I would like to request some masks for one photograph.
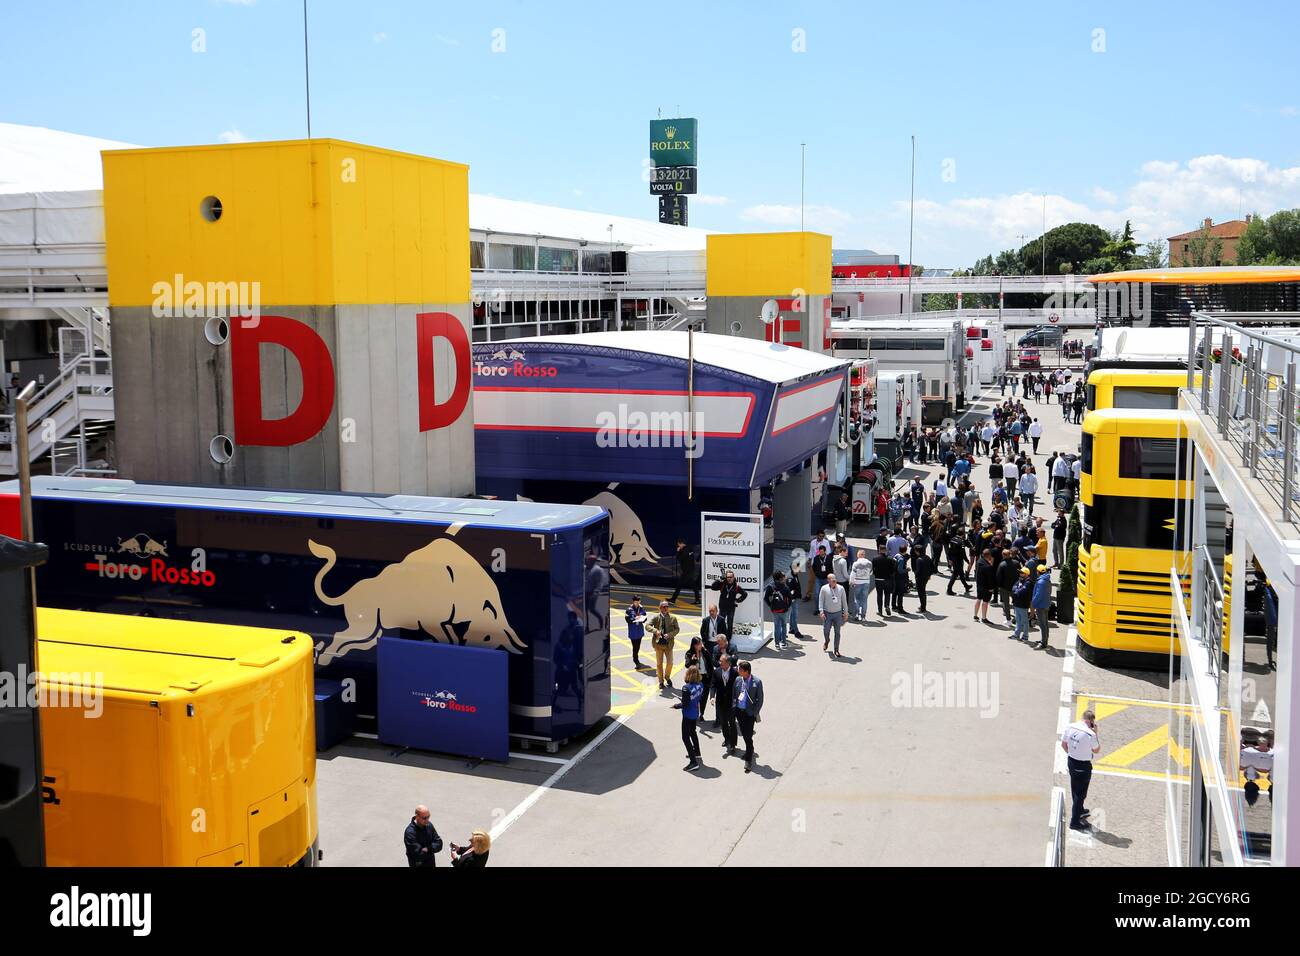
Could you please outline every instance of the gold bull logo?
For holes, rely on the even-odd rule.
[[[117,552],[138,556],[142,555],[168,557],[167,542],[159,543],[146,533],[141,532],[124,540],[120,538],[117,539]]]
[[[324,664],[355,649],[373,648],[383,628],[421,630],[440,643],[483,648],[499,648],[518,654],[527,647],[509,625],[496,583],[477,561],[455,542],[443,537],[414,551],[370,578],[356,583],[341,595],[330,597],[323,590],[324,578],[337,562],[334,549],[308,540],[310,552],[325,561],[314,581],[316,597],[327,606],[343,606],[348,626],[317,646],[319,664]]]
[[[621,567],[640,562],[659,562],[663,560],[651,546],[641,518],[627,503],[613,493],[619,483],[615,482],[582,503],[587,506],[602,507],[610,513],[610,533],[609,544],[614,565]],[[617,570],[611,570],[611,576],[616,583],[623,584],[627,581]],[[517,495],[518,501],[532,501],[532,499]]]

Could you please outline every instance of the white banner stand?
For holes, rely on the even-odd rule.
[[[701,625],[711,603],[717,603],[717,592],[710,589],[714,580],[721,577],[726,570],[732,570],[747,597],[735,608],[730,646],[741,653],[752,654],[761,649],[772,637],[772,625],[764,620],[763,588],[765,584],[764,563],[763,519],[761,515],[701,512]]]

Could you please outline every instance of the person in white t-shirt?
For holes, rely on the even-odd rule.
[[[1034,418],[1028,429],[1028,434],[1032,442],[1033,453],[1037,455],[1039,447],[1039,443],[1043,433],[1043,429],[1041,424],[1037,418]]]
[[[1014,499],[1016,494],[1016,484],[1019,474],[1019,470],[1014,460],[1008,458],[1003,467],[1003,476],[1010,499]]]
[[[1076,458],[1072,466],[1073,486],[1076,494],[1078,493],[1081,473],[1081,458]]]
[[[1057,491],[1063,490],[1067,485],[1071,478],[1071,470],[1070,463],[1064,455],[1060,454],[1056,458],[1052,465],[1052,471],[1053,489]]]
[[[1072,806],[1070,829],[1084,831],[1091,827],[1083,821],[1091,813],[1084,805],[1088,792],[1092,770],[1092,761],[1101,749],[1095,714],[1092,710],[1085,710],[1080,721],[1068,725],[1061,738],[1061,749],[1066,752],[1071,784]]]

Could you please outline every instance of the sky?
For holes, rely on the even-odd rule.
[[[473,192],[653,220],[658,210],[645,182],[650,118],[697,117],[700,194],[690,200],[690,225],[725,231],[777,231],[801,226],[832,235],[836,248],[867,248],[908,258],[911,137],[916,137],[913,261],[929,267],[961,267],[1073,219],[1118,228],[1129,218],[1142,242],[1186,231],[1201,223],[1300,206],[1300,63],[1294,51],[1300,4],[1263,0],[1237,7],[1205,2],[794,2],[790,0],[631,2],[308,0],[312,133],[467,162]],[[0,0],[0,119],[150,146],[302,138],[306,133],[302,2],[292,0]]]

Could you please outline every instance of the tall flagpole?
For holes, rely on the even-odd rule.
[[[915,142],[916,138],[914,133],[911,137],[912,149],[911,172],[911,193],[909,215],[908,298],[907,311],[909,315],[913,312],[912,281],[913,263],[914,213],[915,173]]]
[[[307,139],[311,138],[310,78],[309,73],[308,28],[308,21],[307,0],[303,0],[303,26],[304,48],[304,70],[306,94],[306,109]]]

